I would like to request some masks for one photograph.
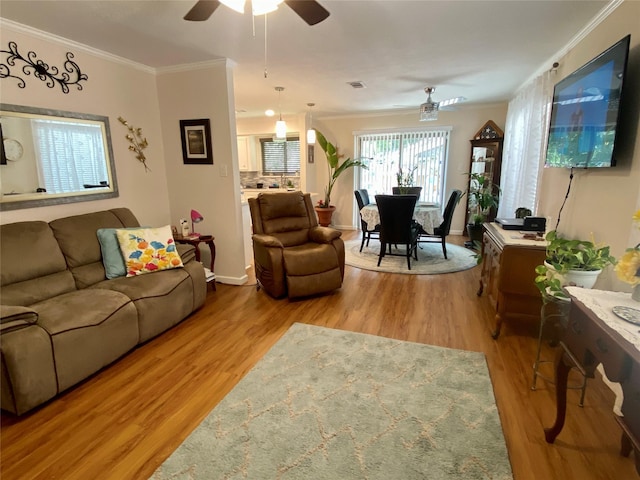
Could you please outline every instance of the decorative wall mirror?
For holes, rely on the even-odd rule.
[[[94,115],[5,104],[0,104],[0,132],[2,136],[0,174],[0,211],[95,200],[118,197],[118,191],[108,117]]]

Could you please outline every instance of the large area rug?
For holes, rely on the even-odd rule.
[[[340,480],[361,479],[398,480],[483,479],[504,480],[513,478],[484,354],[437,347],[295,323],[289,330],[156,471],[151,479],[251,479]]]
[[[477,260],[474,256],[474,252],[463,247],[447,243],[447,260],[443,255],[441,243],[421,243],[418,252],[418,261],[412,258],[410,271],[407,267],[406,256],[385,256],[379,267],[377,266],[380,244],[379,240],[371,240],[367,248],[366,244],[360,253],[361,238],[345,241],[345,263],[353,267],[381,272],[421,275],[450,273],[469,269],[477,265]],[[404,246],[399,246],[400,251],[404,253]]]

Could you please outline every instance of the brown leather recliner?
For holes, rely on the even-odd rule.
[[[310,196],[299,191],[295,192],[259,194],[257,198],[248,199],[253,225],[253,241],[255,272],[258,283],[267,293],[277,299],[286,295],[290,298],[301,297],[328,292],[341,287],[344,275],[345,253],[341,232],[332,228],[319,226]]]

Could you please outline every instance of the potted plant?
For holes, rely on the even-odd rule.
[[[411,170],[406,173],[404,173],[401,167],[400,167],[396,176],[398,187],[401,194],[409,193],[409,187],[412,187],[414,184],[414,172],[418,167],[416,164]]]
[[[336,207],[331,205],[331,194],[336,181],[345,170],[355,167],[369,168],[359,159],[346,158],[341,164],[339,159],[344,155],[339,155],[337,147],[328,141],[320,131],[316,130],[316,137],[319,144],[326,156],[329,174],[329,182],[324,191],[324,199],[319,201],[315,209],[318,215],[320,225],[327,226],[331,223],[331,217]]]
[[[492,182],[485,174],[479,173],[470,173],[470,184],[468,192],[469,198],[469,214],[467,226],[467,231],[471,241],[475,245],[481,244],[482,240],[482,224],[486,221],[489,214],[492,209],[497,209],[501,192],[500,187]]]
[[[563,238],[554,230],[547,233],[546,237],[547,243],[545,263],[536,267],[537,276],[535,280],[536,285],[543,294],[550,294],[564,299],[567,295],[562,292],[562,287],[568,285],[575,285],[590,289],[594,284],[602,270],[609,265],[616,265],[616,259],[610,255],[610,247],[606,245],[596,245],[593,241]]]

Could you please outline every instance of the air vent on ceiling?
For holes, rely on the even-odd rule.
[[[350,82],[347,82],[350,86],[356,89],[365,88],[366,88],[366,85],[361,81],[354,81]]]

